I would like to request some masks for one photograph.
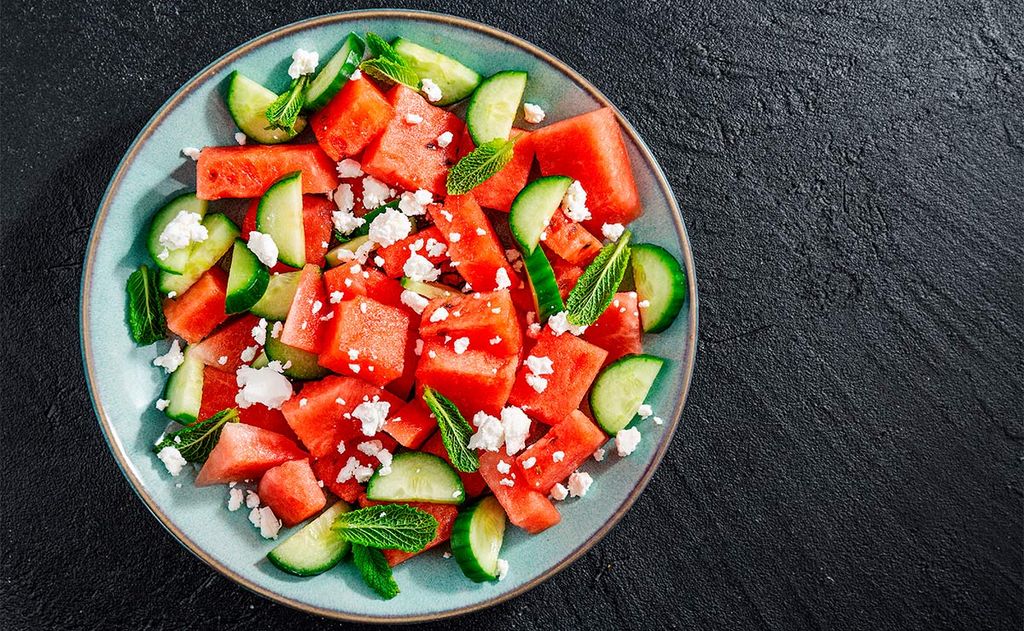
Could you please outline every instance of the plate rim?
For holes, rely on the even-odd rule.
[[[573,563],[605,537],[637,500],[659,466],[678,427],[688,395],[696,362],[698,325],[698,301],[695,264],[691,246],[678,202],[657,159],[630,123],[613,103],[584,77],[558,58],[528,41],[498,28],[467,18],[429,11],[402,9],[373,9],[329,13],[290,23],[257,36],[226,52],[190,78],[167,99],[140,130],[119,162],[103,194],[89,234],[79,292],[79,328],[80,348],[89,396],[104,438],[118,466],[135,493],[158,521],[180,544],[213,569],[245,588],[274,602],[308,613],[333,619],[353,622],[395,624],[424,622],[451,618],[486,609],[521,595],[549,579]],[[224,566],[182,532],[156,503],[130,465],[131,460],[110,422],[97,392],[91,343],[86,334],[89,329],[89,298],[99,234],[106,221],[113,200],[136,153],[159,126],[160,122],[193,90],[225,66],[262,45],[306,29],[356,20],[396,18],[438,22],[487,35],[517,47],[551,65],[604,106],[612,109],[624,131],[636,144],[652,172],[657,186],[668,200],[674,225],[680,241],[689,299],[687,344],[689,351],[683,359],[683,377],[672,419],[649,464],[627,496],[595,534],[544,572],[515,588],[476,603],[436,613],[394,616],[358,614],[309,604],[284,596],[245,577]]]

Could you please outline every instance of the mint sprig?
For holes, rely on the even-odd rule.
[[[448,194],[457,195],[468,193],[503,169],[511,160],[514,154],[515,139],[503,140],[499,138],[490,141],[481,145],[465,156],[450,168],[447,177],[446,186]]]
[[[189,462],[204,462],[218,442],[224,426],[230,422],[237,422],[239,418],[238,410],[234,408],[228,408],[203,421],[183,428],[166,436],[153,447],[153,452],[158,453],[166,447],[173,447],[179,451],[184,459]]]
[[[126,286],[127,296],[127,319],[132,338],[138,345],[148,345],[164,338],[166,334],[166,325],[161,298],[158,288],[158,273],[156,269],[152,269],[142,264],[138,269],[129,276]]]
[[[282,129],[290,134],[294,132],[294,128],[306,99],[306,87],[312,75],[304,74],[293,80],[287,90],[279,96],[265,111],[265,116],[269,124],[266,129]]]
[[[565,304],[569,323],[576,325],[591,325],[606,310],[611,303],[621,283],[630,260],[629,242],[632,236],[630,231],[626,230],[615,243],[605,246],[594,260],[585,270],[567,297]]]
[[[359,67],[361,71],[377,80],[387,83],[400,83],[418,91],[420,81],[417,73],[410,67],[386,58],[380,57],[363,61]]]
[[[454,403],[431,387],[426,386],[422,396],[424,401],[436,418],[443,443],[453,466],[459,471],[468,473],[479,470],[479,461],[477,456],[468,446],[468,442],[473,433],[472,428]]]
[[[372,32],[367,32],[366,37],[366,42],[372,56],[388,60],[392,62],[407,66],[408,62],[395,50],[393,46],[380,36]]]
[[[368,547],[358,544],[352,544],[353,561],[365,583],[383,598],[389,600],[395,597],[400,591],[399,587],[393,576],[392,570],[382,552],[378,549]]]
[[[437,536],[438,521],[430,514],[410,506],[401,504],[386,504],[359,509],[340,515],[332,525],[332,529],[351,543],[382,549],[397,549],[407,552],[419,552]]]

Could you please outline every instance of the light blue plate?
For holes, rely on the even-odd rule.
[[[668,331],[645,338],[646,351],[671,359],[649,401],[666,422],[661,427],[645,420],[640,448],[627,459],[610,454],[602,464],[592,460],[583,466],[596,480],[586,498],[561,502],[562,523],[535,537],[509,527],[501,555],[511,564],[505,581],[479,585],[464,578],[454,560],[442,558],[443,547],[397,567],[394,574],[403,592],[392,601],[381,601],[365,586],[349,563],[318,577],[302,579],[283,574],[264,559],[275,543],[262,539],[247,520],[247,511],[228,512],[226,487],[194,488],[191,473],[173,480],[149,450],[166,424],[154,407],[165,378],[150,362],[167,344],[138,348],[130,341],[125,322],[125,282],[131,271],[148,259],[142,236],[153,213],[171,194],[194,189],[195,164],[179,152],[184,146],[232,145],[235,129],[220,97],[220,85],[234,68],[273,88],[283,89],[289,56],[297,48],[330,52],[347,33],[373,31],[389,39],[400,35],[447,53],[486,75],[510,67],[530,72],[526,100],[542,105],[550,123],[609,104],[605,97],[579,75],[543,51],[508,34],[474,22],[443,15],[405,11],[368,11],[330,15],[294,24],[263,35],[226,54],[184,85],[155,115],[135,140],[115,173],[99,209],[86,256],[82,287],[82,346],[88,381],[97,416],[117,462],[148,508],[173,535],[204,561],[248,588],[277,601],[320,615],[360,621],[406,622],[440,618],[487,607],[528,590],[572,562],[593,545],[621,518],[654,472],[678,423],[692,374],[696,350],[697,306],[693,260],[680,213],[660,167],[629,124],[621,121],[646,214],[632,226],[638,242],[660,243],[685,263],[689,296],[680,317]]]

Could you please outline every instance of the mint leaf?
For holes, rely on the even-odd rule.
[[[266,129],[281,129],[294,134],[294,128],[301,110],[305,103],[305,88],[310,79],[310,75],[302,75],[292,81],[288,89],[277,98],[265,111],[265,116],[269,124]]]
[[[181,429],[166,436],[153,447],[153,453],[159,453],[164,447],[173,447],[178,450],[187,462],[204,462],[218,442],[223,428],[226,423],[238,421],[239,414],[236,408],[229,408],[219,412],[207,419]]]
[[[332,529],[351,543],[376,548],[386,549],[393,548],[408,552],[419,552],[437,536],[438,521],[431,515],[423,511],[404,504],[386,504],[359,509],[340,515],[333,524]]]
[[[499,138],[490,141],[478,147],[450,168],[448,173],[446,185],[448,194],[459,195],[467,193],[484,182],[504,168],[512,158],[514,154],[515,139],[503,140]]]
[[[420,80],[416,72],[408,66],[384,57],[379,57],[363,61],[359,67],[361,71],[377,80],[389,83],[401,83],[415,90],[419,89]]]
[[[137,344],[148,345],[164,338],[166,334],[166,326],[161,299],[158,288],[158,273],[156,269],[151,269],[143,265],[129,276],[126,287],[128,296],[127,307],[127,318],[132,338]]]
[[[358,544],[352,544],[353,561],[365,583],[383,598],[390,600],[401,591],[393,577],[392,571],[381,551]]]
[[[453,466],[459,471],[467,473],[477,471],[479,467],[479,461],[477,455],[466,446],[474,431],[454,403],[427,385],[422,396],[424,401],[436,418],[443,443]]]
[[[390,61],[400,65],[408,67],[408,63],[388,42],[378,35],[372,32],[367,32],[366,37],[366,42],[372,56]]]
[[[626,230],[615,243],[605,246],[580,277],[566,299],[567,320],[573,325],[589,325],[596,321],[612,302],[614,295],[622,281],[630,258],[629,242],[631,238],[631,232]]]

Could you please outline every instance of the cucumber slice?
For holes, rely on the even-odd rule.
[[[225,311],[229,314],[239,313],[248,310],[260,300],[268,288],[270,277],[269,271],[249,249],[244,242],[238,239],[234,244],[228,278]]]
[[[547,176],[535,180],[522,189],[512,202],[509,215],[509,222],[512,234],[521,247],[528,253],[532,253],[539,243],[541,234],[547,227],[554,213],[558,211],[566,192],[574,180],[566,176]]]
[[[659,246],[648,244],[632,245],[631,259],[634,283],[639,301],[649,303],[646,307],[639,307],[641,321],[644,331],[654,333],[662,331],[670,326],[681,310],[687,294],[686,276],[679,262],[667,251]]]
[[[184,361],[169,377],[166,385],[164,397],[170,402],[165,410],[165,414],[172,419],[187,425],[195,423],[198,419],[202,397],[204,365],[200,358],[191,353],[193,347],[187,347],[184,351]]]
[[[347,82],[362,60],[365,48],[364,42],[354,33],[349,33],[343,41],[339,49],[321,69],[306,89],[304,110],[308,112],[322,109],[336,95]]]
[[[226,106],[237,127],[250,138],[262,144],[277,144],[290,140],[305,128],[306,122],[304,118],[298,117],[292,133],[282,129],[267,129],[269,122],[265,116],[266,109],[279,97],[274,92],[234,70],[227,80]]]
[[[606,433],[613,436],[628,425],[633,419],[639,406],[643,403],[664,363],[664,359],[651,355],[639,354],[626,356],[605,367],[595,380],[590,395],[590,405],[596,421]]]
[[[207,201],[198,199],[194,193],[185,193],[174,198],[166,204],[158,211],[151,224],[147,244],[148,250],[158,268],[171,273],[183,274],[192,246],[171,250],[165,258],[161,259],[159,255],[165,248],[159,244],[159,237],[168,224],[181,212],[192,212],[198,214],[201,218],[205,217],[208,205]]]
[[[349,259],[341,259],[341,251],[355,252],[369,240],[368,236],[364,235],[349,240],[339,245],[327,252],[326,257],[326,266],[333,267],[349,261]]]
[[[259,201],[256,217],[257,231],[270,235],[277,246],[279,253],[279,261],[294,268],[302,268],[305,264],[305,241],[303,217],[302,172],[296,171],[283,176],[268,188]]]
[[[508,139],[525,90],[528,74],[523,71],[502,71],[483,81],[475,91],[469,102],[466,114],[466,124],[474,144],[478,147],[487,142],[499,138],[503,140]]]
[[[421,79],[431,79],[440,89],[443,97],[433,105],[444,106],[455,103],[469,96],[481,82],[481,77],[478,73],[455,60],[438,52],[407,40],[399,38],[391,44],[396,52],[402,57]]]
[[[330,528],[338,516],[351,510],[349,504],[340,500],[327,509],[319,516],[273,549],[267,556],[268,560],[281,570],[299,576],[312,576],[320,574],[332,568],[341,561],[349,549],[349,543]]]
[[[393,501],[397,502],[418,501],[447,504],[461,504],[465,497],[465,491],[460,478],[453,468],[436,455],[417,452],[404,452],[394,456],[391,466],[391,473],[381,476],[379,468],[369,480],[366,490],[368,499],[380,501]]]
[[[465,575],[475,582],[483,582],[498,579],[498,561],[506,525],[506,514],[494,496],[488,496],[460,512],[454,523],[450,539],[452,553]]]
[[[173,291],[180,297],[204,273],[216,264],[232,246],[240,233],[238,227],[222,213],[205,216],[203,223],[209,233],[207,239],[192,246],[184,271],[180,274],[173,274],[162,271],[159,280],[159,289],[165,295]]]
[[[290,272],[270,275],[268,287],[258,302],[249,309],[252,314],[270,320],[285,321],[297,290],[301,271]]]
[[[254,369],[259,369],[265,367],[269,364],[269,359],[264,349],[254,360],[250,366]]]
[[[539,322],[544,323],[551,316],[565,310],[564,303],[561,296],[553,270],[542,248],[536,248],[532,254],[523,254],[523,260],[528,282],[534,297],[535,306]]]
[[[318,364],[318,355],[285,344],[274,338],[268,336],[266,340],[265,351],[269,360],[277,360],[287,367],[283,371],[284,376],[305,380],[318,379],[326,375],[330,372]]]
[[[411,291],[429,299],[441,297],[446,297],[454,295],[461,295],[461,292],[449,286],[439,283],[417,281],[407,277],[402,277],[400,283],[404,289]]]

